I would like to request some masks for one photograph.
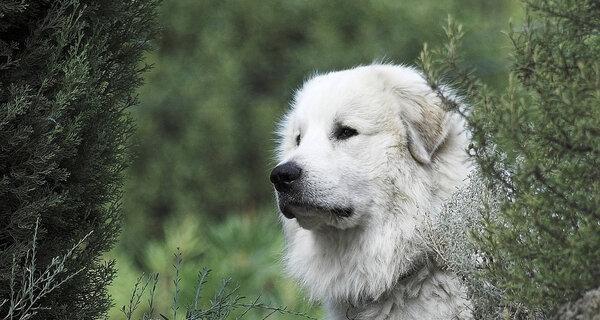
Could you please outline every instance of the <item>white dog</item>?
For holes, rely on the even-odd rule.
[[[467,319],[471,318],[465,289],[455,275],[438,267],[430,261],[427,249],[418,236],[419,229],[439,210],[443,201],[468,177],[469,165],[466,149],[467,139],[460,117],[444,109],[439,98],[418,72],[411,68],[391,65],[371,65],[312,77],[297,93],[290,111],[281,123],[280,133],[279,164],[271,173],[271,180],[275,186],[286,240],[285,262],[287,269],[308,291],[310,298],[324,301],[330,319]]]

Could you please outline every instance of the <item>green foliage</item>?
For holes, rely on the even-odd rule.
[[[102,316],[111,305],[105,289],[116,271],[112,262],[104,263],[100,256],[114,244],[120,225],[119,207],[121,176],[125,163],[125,148],[133,126],[125,110],[136,102],[133,91],[141,83],[139,63],[153,33],[155,1],[23,1],[3,1],[0,8],[0,227],[0,300],[12,301],[10,280],[13,272],[29,273],[32,278],[40,276],[25,267],[31,257],[27,255],[32,244],[36,220],[40,221],[36,246],[35,263],[38,271],[57,267],[54,258],[76,246],[77,250],[59,266],[66,271],[56,275],[56,281],[73,273],[69,281],[47,292],[39,301],[36,319],[54,319],[58,318],[91,319]],[[11,303],[0,305],[0,314],[5,314]]]
[[[488,183],[500,188],[501,211],[497,219],[487,220],[484,231],[477,239],[488,261],[484,276],[504,291],[511,300],[548,311],[562,303],[577,298],[587,291],[600,285],[600,178],[599,160],[600,140],[600,43],[600,7],[596,1],[564,1],[532,0],[525,3],[528,14],[523,30],[510,32],[509,36],[514,45],[514,65],[505,90],[498,93],[487,88],[466,73],[460,71],[445,58],[436,60],[457,76],[472,107],[468,119],[473,132],[472,150]]]
[[[260,319],[266,319],[275,314],[282,316],[291,316],[297,318],[316,319],[305,314],[288,310],[287,307],[276,307],[262,303],[259,297],[251,301],[238,294],[239,287],[232,286],[232,279],[224,279],[218,288],[207,302],[203,303],[202,299],[204,295],[211,295],[204,290],[212,270],[204,268],[198,273],[191,303],[186,308],[186,312],[182,314],[179,298],[181,292],[180,285],[181,281],[180,272],[183,262],[182,254],[178,247],[177,253],[174,254],[175,262],[173,266],[175,274],[173,281],[174,289],[169,316],[155,310],[154,301],[159,277],[158,273],[148,277],[141,276],[135,282],[129,302],[127,306],[122,306],[121,311],[127,320],[135,319],[134,315],[140,304],[148,288],[148,304],[140,319],[144,320],[156,318],[155,312],[164,320],[175,319],[197,320],[195,319],[214,320],[229,319],[233,317],[237,319],[246,319],[251,310],[261,310],[267,313]]]
[[[439,265],[458,275],[462,280],[468,291],[468,295],[472,305],[472,312],[474,319],[491,320],[495,319],[512,320],[522,319],[526,320],[545,319],[541,313],[530,309],[522,303],[509,300],[501,289],[491,284],[489,280],[481,271],[486,265],[486,256],[480,251],[480,245],[474,240],[486,232],[484,228],[486,222],[497,220],[500,213],[501,202],[497,190],[487,187],[478,170],[474,170],[470,176],[469,183],[458,190],[445,202],[444,206],[440,212],[431,213],[429,221],[419,233],[423,240],[423,244],[429,248]]]
[[[511,2],[485,2],[468,0],[436,1],[403,1],[387,0],[374,2],[337,0],[302,1],[256,0],[234,1],[165,0],[161,10],[161,21],[165,29],[157,51],[149,55],[147,61],[155,65],[147,77],[147,84],[140,90],[142,105],[136,119],[139,124],[137,158],[130,172],[126,195],[126,210],[130,213],[123,244],[136,256],[146,234],[161,238],[163,219],[171,215],[203,213],[215,217],[221,217],[229,213],[248,213],[272,203],[272,189],[267,177],[272,166],[273,134],[275,124],[285,110],[294,90],[308,76],[318,70],[325,71],[369,63],[377,59],[399,62],[413,62],[423,41],[433,41],[441,38],[437,22],[451,12],[465,21],[468,30],[477,29],[477,34],[469,39],[467,56],[482,71],[479,75],[492,82],[501,77],[506,67],[501,57],[504,47],[499,29],[505,25],[512,8]]]
[[[164,226],[165,240],[150,240],[137,263],[131,259],[129,252],[121,247],[113,251],[111,257],[116,258],[119,272],[111,289],[111,294],[119,307],[130,304],[132,289],[139,280],[138,276],[144,272],[160,275],[153,301],[154,314],[161,313],[172,319],[173,299],[177,291],[177,305],[181,308],[178,314],[182,318],[187,307],[196,305],[196,300],[202,306],[201,310],[215,310],[211,307],[215,302],[215,295],[220,292],[223,284],[218,281],[208,281],[202,285],[202,297],[197,300],[197,286],[200,282],[198,270],[202,266],[210,266],[212,279],[231,279],[226,288],[227,297],[222,304],[235,307],[232,314],[237,316],[252,304],[243,319],[262,319],[275,310],[271,306],[281,306],[272,317],[279,319],[285,318],[300,319],[290,310],[295,310],[319,319],[323,317],[316,307],[311,305],[301,297],[299,290],[284,274],[280,261],[283,244],[281,232],[277,226],[276,216],[269,210],[263,210],[261,215],[231,215],[221,223],[206,223],[207,218],[200,215],[190,215],[183,217],[175,217],[168,219]],[[142,303],[131,318],[138,319],[151,310],[147,303]],[[172,253],[179,247],[182,253],[183,263],[177,264]],[[111,319],[123,319],[123,313],[114,308],[110,315]],[[178,277],[174,273],[174,265],[178,266]],[[143,286],[149,278],[140,280]],[[239,287],[232,285],[238,283]]]

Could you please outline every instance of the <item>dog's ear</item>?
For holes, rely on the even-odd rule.
[[[384,88],[391,91],[399,106],[399,114],[406,129],[406,136],[408,148],[413,158],[420,163],[428,165],[447,140],[454,124],[452,112],[446,111],[438,96],[428,85],[421,74],[413,69],[403,67],[381,66],[377,69],[378,78],[383,80]]]
[[[447,139],[452,125],[452,115],[442,107],[441,103],[433,93],[423,93],[417,94],[403,90],[395,90],[396,94],[400,100],[401,107],[400,114],[406,130],[408,148],[413,158],[417,161],[423,164],[429,164],[437,152]]]
[[[423,164],[429,164],[438,150],[444,143],[448,137],[449,127],[449,116],[442,110],[440,115],[429,112],[422,113],[422,118],[418,120],[414,119],[408,119],[404,120],[407,136],[407,143],[409,151],[414,159]]]

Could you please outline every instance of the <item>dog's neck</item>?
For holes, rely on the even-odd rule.
[[[394,227],[397,223],[387,224],[382,222],[376,224],[362,225],[352,228],[342,230],[331,227],[326,227],[310,231],[304,230],[298,231],[307,236],[304,243],[312,248],[308,251],[318,255],[323,258],[307,257],[295,257],[298,263],[304,268],[319,270],[319,274],[306,274],[306,280],[312,281],[313,289],[323,289],[316,295],[320,298],[351,301],[356,304],[362,301],[372,301],[377,300],[396,285],[400,283],[402,279],[409,278],[425,264],[427,249],[413,236],[405,236],[409,233],[414,231],[405,230],[401,232]],[[337,285],[342,281],[348,284],[343,286]],[[392,218],[403,219],[400,215]],[[300,249],[293,252],[306,252]]]

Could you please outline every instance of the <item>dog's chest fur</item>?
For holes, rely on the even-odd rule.
[[[455,276],[448,272],[439,270],[432,266],[426,266],[413,272],[408,278],[404,279],[390,291],[376,301],[370,301],[354,304],[346,302],[331,302],[327,304],[328,313],[328,319],[337,320],[359,319],[388,320],[403,320],[424,319],[435,320],[458,319],[471,319],[470,311],[471,305],[465,294],[461,294],[465,291],[460,282]]]
[[[423,255],[424,249],[419,242],[409,240],[414,237],[409,230],[393,233],[391,226],[397,224],[388,224],[391,229],[382,228],[376,233],[357,230],[344,234],[348,239],[343,240],[330,235],[320,235],[316,232],[293,228],[286,228],[286,237],[296,239],[292,242],[288,241],[286,261],[288,271],[308,288],[311,299],[324,301],[328,313],[328,319],[339,320],[387,319],[391,320],[426,319],[470,319],[470,303],[466,295],[466,291],[457,277],[451,273],[440,269]],[[367,236],[387,234],[384,238]]]

